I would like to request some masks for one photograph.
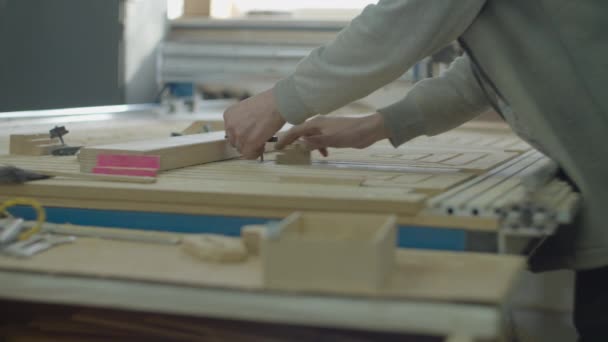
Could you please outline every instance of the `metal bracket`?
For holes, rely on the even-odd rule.
[[[0,252],[3,254],[10,256],[21,258],[27,258],[61,244],[71,243],[77,239],[72,236],[56,236],[48,234],[43,235],[36,235],[27,240],[16,242],[5,247]]]
[[[18,236],[24,228],[24,220],[20,218],[14,218],[10,217],[2,220],[0,224],[0,246],[11,243],[17,240]]]

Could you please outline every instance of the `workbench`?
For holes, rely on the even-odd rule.
[[[196,277],[196,266],[184,264],[170,247],[142,247],[134,243],[106,242],[98,248],[88,247],[89,239],[81,239],[54,258],[57,249],[21,263],[0,257],[0,298],[16,300],[245,321],[450,337],[450,341],[499,340],[504,337],[504,313],[525,264],[522,257],[468,252],[467,237],[473,234],[498,235],[499,221],[496,217],[477,215],[449,215],[426,206],[432,199],[498,168],[526,161],[533,163],[545,158],[510,132],[503,124],[474,123],[439,136],[419,138],[397,149],[381,142],[365,150],[331,150],[328,159],[315,155],[310,166],[275,165],[276,152],[267,152],[263,161],[230,160],[163,172],[155,184],[115,184],[57,178],[15,186],[0,186],[0,200],[18,197],[33,197],[46,207],[49,222],[165,232],[155,234],[176,234],[210,232],[237,236],[242,225],[282,219],[295,210],[396,214],[399,226],[399,268],[402,275],[394,284],[395,291],[379,297],[314,293],[294,293],[269,291],[259,286],[258,261],[253,259],[240,269],[207,269]],[[68,124],[72,132],[66,139],[74,144],[95,144],[168,135],[185,127],[194,117],[168,118],[148,109],[135,113],[110,113],[97,124],[72,122]],[[0,163],[22,167],[75,172],[79,169],[76,157],[2,155]],[[53,262],[65,257],[67,252],[74,259],[87,258],[91,261],[66,266]],[[22,129],[24,120],[4,124],[3,137]],[[332,181],[344,177],[362,180],[357,186],[331,185]],[[135,260],[143,263],[141,275],[119,265]],[[10,213],[30,220],[34,217],[28,208],[17,208]],[[146,265],[161,265],[165,260],[173,260],[164,271]],[[52,117],[35,126],[46,127],[54,121]],[[219,112],[203,118],[217,121]],[[192,272],[170,271],[184,267]],[[106,247],[116,253],[102,253]]]

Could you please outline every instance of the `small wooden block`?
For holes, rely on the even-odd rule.
[[[235,149],[230,146],[225,138],[225,132],[221,131],[219,132],[214,132],[173,137],[159,138],[137,141],[86,147],[80,150],[79,159],[81,168],[81,172],[91,172],[93,167],[97,166],[97,156],[100,154],[120,154],[160,156],[160,166],[159,171],[164,171],[223,160],[239,157],[240,153]]]
[[[241,239],[215,234],[198,234],[194,235],[186,236],[182,239],[182,249],[183,251],[204,261],[224,263],[244,261],[247,257],[247,251]]]
[[[264,236],[261,250],[263,266],[263,280],[265,285],[272,289],[297,291],[304,290],[333,290],[358,291],[373,294],[382,289],[393,270],[395,261],[396,237],[396,217],[392,215],[378,215],[343,213],[300,213],[296,212],[282,221]]]
[[[308,150],[303,146],[299,144],[294,144],[287,147],[279,153],[276,157],[276,164],[291,165],[311,165],[311,151]]]
[[[50,138],[49,133],[40,133],[38,134],[14,134],[10,135],[10,140],[9,153],[12,155],[33,155],[31,156],[49,155],[56,148],[63,146],[58,138]]]
[[[247,225],[242,227],[241,232],[241,236],[243,243],[249,254],[254,255],[258,255],[260,251],[261,242],[266,231],[267,227],[263,225]]]

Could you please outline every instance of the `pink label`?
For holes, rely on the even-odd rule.
[[[135,168],[158,169],[160,168],[160,156],[152,155],[137,155],[115,154],[99,154],[97,157],[97,166],[102,167],[131,167]]]
[[[142,168],[132,168],[110,167],[102,167],[98,166],[98,167],[93,168],[92,172],[96,174],[119,175],[131,176],[150,177],[156,177],[158,169]]]

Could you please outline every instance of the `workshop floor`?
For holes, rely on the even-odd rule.
[[[574,283],[574,277],[572,271],[556,271],[537,274],[525,271],[513,299],[513,304],[516,309],[511,311],[510,320],[516,342],[576,342],[576,332],[572,323],[572,310]]]
[[[512,313],[512,320],[514,328],[515,342],[576,342],[576,333],[571,321],[571,313],[561,313],[541,312],[529,310],[517,310]]]

